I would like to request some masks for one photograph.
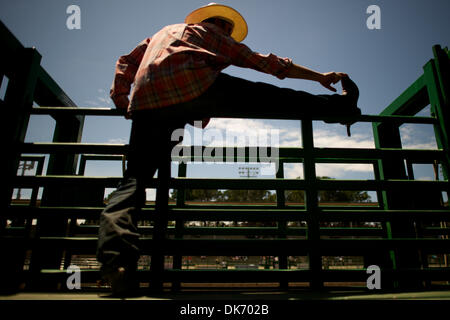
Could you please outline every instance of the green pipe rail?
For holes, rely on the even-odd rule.
[[[214,284],[219,283],[275,283],[286,290],[299,282],[313,289],[319,289],[331,283],[349,286],[356,284],[365,285],[368,265],[377,265],[381,268],[382,288],[404,289],[430,286],[437,282],[449,284],[450,267],[433,267],[428,264],[429,255],[450,255],[450,210],[442,195],[449,192],[448,176],[449,168],[449,52],[434,45],[434,57],[424,67],[424,73],[410,87],[379,115],[355,116],[354,121],[372,123],[376,148],[319,148],[314,146],[313,122],[340,118],[320,117],[300,119],[302,147],[278,148],[279,171],[274,179],[237,179],[187,178],[186,161],[196,161],[194,148],[189,158],[178,158],[178,177],[171,176],[170,164],[160,170],[159,177],[148,181],[147,188],[156,188],[156,202],[145,205],[137,219],[146,222],[140,225],[142,254],[151,257],[151,267],[139,270],[140,281],[160,289],[167,282],[176,290],[188,283]],[[104,206],[104,188],[115,188],[122,177],[90,177],[84,175],[86,160],[121,161],[127,152],[127,145],[80,143],[85,116],[124,116],[120,111],[106,108],[78,108],[40,65],[40,54],[33,48],[24,48],[2,23],[0,30],[1,38],[7,44],[2,61],[1,78],[9,78],[5,97],[0,103],[11,121],[7,139],[7,176],[0,215],[0,242],[3,249],[1,273],[8,275],[1,284],[3,290],[66,290],[67,269],[76,255],[95,256],[99,216]],[[201,189],[276,190],[276,204],[202,204],[185,201],[186,189]],[[254,256],[277,257],[278,265],[272,269],[190,269],[183,266],[183,256]],[[352,163],[371,164],[374,169],[374,180],[348,180],[318,179],[315,166],[320,163]],[[406,123],[430,124],[434,127],[438,150],[402,150],[399,126]],[[378,201],[375,205],[321,205],[318,195],[321,190],[361,190],[376,192]],[[50,115],[56,122],[53,141],[48,143],[24,142],[30,115]],[[415,181],[412,164],[425,163],[439,166],[444,174],[441,181]],[[357,269],[331,269],[326,267],[324,258],[332,256],[362,256],[364,266]],[[223,148],[223,161],[229,161],[227,150],[233,152],[232,161],[250,162],[250,148]],[[302,163],[304,179],[284,179],[283,166],[288,163]],[[227,221],[260,223],[241,227],[207,226],[188,226],[193,221],[222,222]],[[13,191],[19,187],[33,190],[32,201],[23,204],[13,200]],[[27,160],[38,161],[38,169],[33,176],[17,174],[20,163]],[[304,190],[305,202],[298,204],[288,204],[285,197],[285,190]],[[81,273],[83,288],[100,279],[98,269],[83,269]],[[289,267],[290,257],[307,257],[307,267],[293,269]],[[248,115],[240,113],[222,115],[226,117],[272,119],[271,115]],[[431,117],[414,116],[429,104],[431,108]],[[176,202],[168,202],[169,189],[177,190]],[[77,218],[91,221],[90,225],[77,225]],[[360,226],[368,222],[376,222],[376,227]],[[45,174],[42,166],[45,158],[48,162]],[[43,193],[39,202],[36,197],[39,190]],[[171,266],[164,265],[169,256],[171,260]],[[353,228],[351,223],[361,223]],[[258,157],[257,162],[267,161]]]

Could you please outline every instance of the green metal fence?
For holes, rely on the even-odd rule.
[[[449,283],[450,273],[446,260],[441,267],[432,267],[429,262],[432,255],[446,259],[450,253],[448,192],[449,148],[449,52],[435,45],[433,59],[425,64],[423,74],[380,115],[361,115],[353,120],[373,123],[375,148],[319,148],[314,146],[313,122],[331,118],[300,119],[302,147],[278,148],[280,169],[274,179],[203,179],[186,177],[186,159],[179,158],[178,177],[172,177],[169,164],[146,186],[157,190],[156,201],[145,206],[140,214],[143,256],[151,257],[151,267],[145,266],[139,271],[140,281],[161,287],[166,282],[176,289],[188,283],[232,283],[275,284],[285,289],[299,284],[318,289],[331,283],[349,286],[356,283],[364,286],[367,278],[366,267],[377,264],[381,269],[382,288],[407,288]],[[2,255],[1,271],[8,275],[1,285],[5,289],[16,288],[42,290],[66,289],[67,269],[78,255],[95,255],[97,228],[96,222],[104,205],[105,188],[115,188],[121,177],[89,177],[84,175],[85,161],[100,160],[122,161],[127,152],[127,145],[80,143],[84,120],[88,116],[123,116],[118,110],[95,108],[78,108],[67,96],[40,65],[40,54],[34,49],[24,48],[5,27],[0,25],[1,38],[7,44],[2,53],[2,76],[9,79],[5,97],[1,102],[10,124],[7,131],[7,176],[2,201],[0,236]],[[184,201],[185,189],[252,189],[275,190],[276,204],[201,204]],[[187,257],[239,256],[276,258],[277,264],[244,268],[186,268]],[[374,167],[374,180],[349,180],[317,179],[315,166],[320,163],[369,164]],[[408,150],[402,148],[399,127],[404,123],[428,124],[434,127],[438,150]],[[318,196],[321,190],[362,190],[376,192],[378,202],[373,206],[349,204],[322,206]],[[48,143],[24,142],[30,115],[50,115],[56,122],[53,141]],[[442,169],[441,181],[415,181],[413,165],[419,163],[426,163]],[[362,257],[363,265],[356,268],[329,268],[329,257],[350,257]],[[285,163],[300,163],[303,167],[303,179],[285,179],[283,169]],[[13,200],[13,191],[18,188],[33,189],[32,200],[25,204]],[[305,203],[289,204],[285,198],[285,190],[304,190]],[[260,223],[234,227],[217,224],[190,226],[191,221],[227,221]],[[20,175],[19,164],[26,160],[40,163],[34,176]],[[252,162],[249,148],[232,148],[235,162]],[[99,278],[98,269],[81,270],[82,284],[95,283]],[[431,117],[420,117],[414,115],[429,104],[431,108]],[[303,257],[304,267],[290,268],[295,257]],[[168,202],[169,189],[177,190],[176,202]],[[90,225],[78,225],[77,218],[91,221]],[[246,114],[229,114],[224,117],[241,118]],[[47,171],[43,172],[44,157],[48,159]],[[196,161],[193,147],[190,160]],[[376,229],[363,223],[376,223]],[[36,196],[40,189],[42,194],[39,202]],[[223,148],[224,161],[228,152]]]

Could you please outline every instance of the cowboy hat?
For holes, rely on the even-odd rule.
[[[247,23],[240,13],[231,7],[215,3],[210,3],[191,12],[185,19],[185,23],[190,24],[199,23],[207,19],[215,17],[220,18],[229,22],[233,24],[233,31],[231,35],[238,43],[245,39],[248,31]]]

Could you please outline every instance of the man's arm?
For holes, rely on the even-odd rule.
[[[241,43],[235,43],[230,45],[232,49],[230,50],[233,64],[238,66],[250,68],[263,72],[271,74],[281,79],[288,78],[295,78],[316,81],[323,85],[326,88],[334,92],[337,90],[330,85],[340,81],[341,77],[345,76],[345,73],[327,72],[329,73],[321,73],[293,63],[291,59],[285,58],[281,58],[273,54],[263,55],[253,51],[245,45]]]
[[[117,108],[122,109],[127,109],[129,102],[128,96],[130,92],[131,86],[134,81],[135,76],[147,47],[147,46],[151,39],[147,37],[147,39],[141,42],[130,54],[122,56],[117,60],[115,74],[112,86],[110,92],[110,96],[114,103]]]
[[[335,88],[330,85],[334,84],[340,81],[342,77],[347,75],[345,73],[337,72],[320,73],[302,66],[292,63],[291,67],[285,77],[316,81],[323,85],[326,88],[334,92],[336,92]]]

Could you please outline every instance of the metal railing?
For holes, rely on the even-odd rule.
[[[366,267],[375,264],[382,269],[383,288],[410,288],[450,280],[450,268],[446,267],[431,267],[428,262],[430,255],[450,254],[449,226],[450,211],[442,196],[449,191],[448,97],[449,51],[434,46],[434,58],[425,65],[423,75],[381,114],[355,117],[355,121],[373,123],[375,148],[318,148],[314,146],[313,121],[332,119],[328,117],[301,119],[302,147],[278,148],[280,169],[274,179],[240,179],[186,178],[186,158],[179,158],[178,177],[172,177],[169,169],[160,172],[159,177],[148,181],[147,187],[157,189],[156,201],[145,206],[139,214],[138,220],[147,222],[140,225],[142,254],[151,257],[151,268],[145,267],[139,271],[140,280],[161,287],[163,283],[171,283],[176,290],[183,283],[199,282],[204,283],[276,283],[285,289],[299,282],[313,288],[320,288],[329,283],[365,283],[367,278]],[[2,76],[10,78],[5,98],[1,103],[8,111],[14,129],[9,132],[7,179],[0,216],[0,242],[4,250],[1,269],[11,276],[2,285],[6,288],[63,289],[67,276],[66,270],[75,255],[95,255],[97,227],[96,222],[104,205],[105,188],[115,188],[122,177],[84,177],[85,162],[89,160],[103,160],[120,161],[127,152],[127,145],[80,143],[85,116],[122,116],[121,111],[104,108],[78,108],[39,65],[40,55],[35,49],[23,48],[2,24],[1,37],[7,40],[9,58],[20,57],[22,63],[3,67]],[[253,189],[274,190],[277,203],[263,204],[202,204],[185,201],[186,189]],[[277,268],[229,269],[183,268],[183,256],[254,256],[277,257]],[[374,165],[374,180],[351,180],[317,179],[315,165],[320,163],[357,163]],[[399,126],[406,123],[430,124],[434,127],[438,150],[406,150],[401,147]],[[378,202],[371,206],[350,204],[322,206],[318,196],[321,190],[360,190],[376,192]],[[35,114],[52,116],[56,123],[53,143],[24,142],[29,116]],[[41,170],[33,176],[17,175],[19,162],[31,154],[48,156],[46,175]],[[416,163],[438,164],[444,173],[441,181],[415,181],[412,165]],[[363,256],[364,265],[354,269],[327,268],[326,256]],[[28,203],[18,203],[11,200],[14,188],[42,189],[42,198]],[[284,177],[284,163],[302,163],[304,179],[288,179]],[[220,226],[189,226],[192,221],[210,221],[259,222],[238,227]],[[285,198],[285,190],[303,190],[305,203],[289,204]],[[99,278],[98,269],[82,270],[82,283],[95,283]],[[249,148],[235,147],[233,161],[249,162]],[[289,262],[294,257],[306,257],[306,267],[292,269]],[[432,117],[413,116],[429,103],[431,107]],[[176,202],[169,202],[166,197],[170,189],[177,190]],[[90,221],[91,225],[78,225],[79,218]],[[243,114],[229,114],[225,117],[242,118]],[[368,222],[376,222],[376,228],[364,226]],[[331,222],[342,222],[340,227],[332,227]],[[195,152],[191,152],[190,161],[195,161]],[[164,262],[168,256],[171,262],[168,267]],[[356,227],[349,226],[348,222],[359,223]],[[41,106],[33,108],[33,101]],[[222,152],[226,161],[227,150]]]

